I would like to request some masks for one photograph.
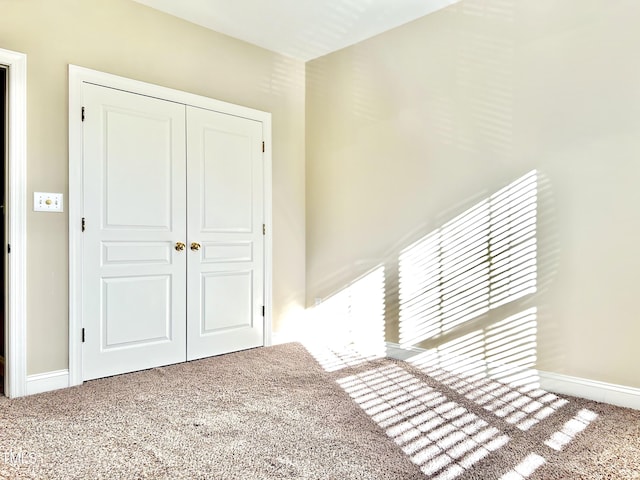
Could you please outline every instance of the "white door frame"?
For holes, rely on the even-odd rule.
[[[82,318],[82,219],[83,215],[82,134],[82,83],[89,83],[117,89],[237,116],[254,119],[262,122],[265,142],[264,162],[265,172],[264,215],[266,228],[265,243],[265,290],[264,345],[271,345],[272,339],[272,191],[271,114],[269,113],[185,92],[126,78],[69,64],[69,196],[68,200],[69,220],[69,386],[82,385],[82,348],[81,331],[83,323]]]
[[[26,214],[27,198],[26,191],[27,141],[27,110],[26,106],[27,84],[27,56],[21,53],[0,49],[0,64],[9,67],[7,83],[8,87],[7,184],[8,192],[6,210],[7,215],[6,232],[7,243],[11,246],[11,253],[2,252],[6,259],[7,272],[5,290],[6,299],[5,314],[5,395],[11,398],[19,397],[26,394],[27,373],[27,355],[26,248]]]

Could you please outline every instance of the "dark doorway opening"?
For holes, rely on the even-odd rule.
[[[5,339],[5,311],[6,279],[5,256],[7,242],[6,237],[6,181],[7,147],[7,116],[8,112],[7,105],[7,68],[0,64],[0,208],[1,212],[0,223],[0,238],[3,251],[0,254],[0,394],[4,394],[5,370],[5,354],[6,350]]]

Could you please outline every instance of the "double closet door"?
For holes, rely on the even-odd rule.
[[[83,341],[82,362],[84,380],[97,378],[262,346],[264,341],[264,192],[263,133],[262,122],[96,85],[83,84],[83,264],[82,295]]]

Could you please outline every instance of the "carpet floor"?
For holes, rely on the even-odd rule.
[[[340,364],[338,355],[329,369],[320,352],[307,349],[298,342],[247,351],[88,382],[81,386],[13,400],[0,397],[0,479],[267,479],[507,479],[640,479],[640,411],[551,394],[527,385],[515,387],[487,379],[463,377],[432,368],[389,359],[351,361]]]

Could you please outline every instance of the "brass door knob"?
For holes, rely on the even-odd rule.
[[[190,247],[192,251],[196,251],[200,250],[201,246],[200,244],[196,242],[192,242]]]
[[[175,250],[179,252],[185,250],[186,246],[185,243],[181,242],[176,242],[175,249]]]

